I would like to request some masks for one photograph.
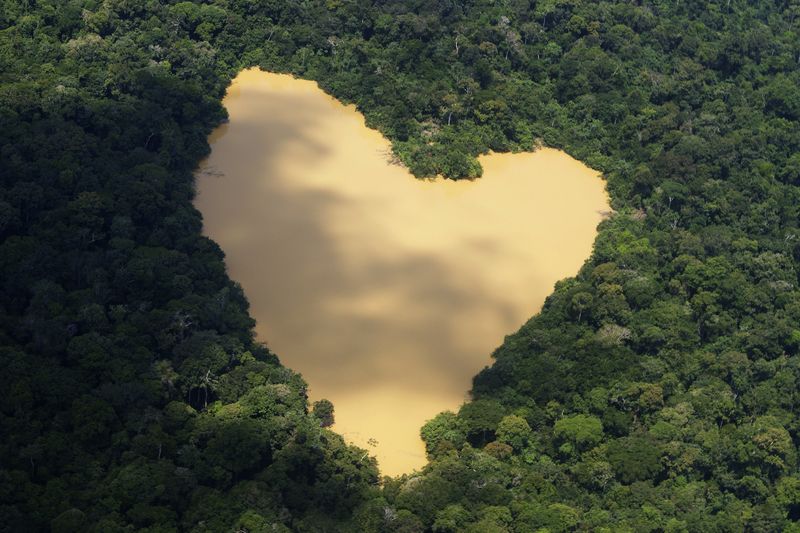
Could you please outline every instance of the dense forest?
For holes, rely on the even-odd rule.
[[[573,531],[732,532],[800,531],[800,414],[800,294],[797,263],[800,259],[800,7],[799,1],[368,0],[0,0],[0,475],[0,530],[72,532],[172,531],[557,532]],[[352,102],[392,141],[396,156],[417,176],[476,177],[482,173],[475,156],[484,152],[526,150],[540,144],[561,148],[604,173],[615,214],[602,223],[593,254],[576,277],[559,282],[542,311],[496,349],[493,365],[475,376],[471,400],[456,413],[442,413],[421,428],[430,461],[420,474],[381,479],[376,462],[329,430],[330,404],[308,405],[304,382],[255,339],[244,294],[227,276],[220,247],[201,235],[202,220],[193,206],[193,170],[208,150],[206,135],[226,117],[220,102],[231,77],[248,65],[311,79],[342,101]]]

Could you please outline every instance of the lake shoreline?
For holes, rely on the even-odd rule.
[[[395,475],[421,468],[426,460],[418,431],[424,422],[444,410],[457,410],[466,398],[472,376],[487,364],[494,348],[538,311],[556,281],[575,274],[590,254],[601,212],[609,209],[607,194],[598,173],[560,151],[544,147],[533,152],[480,155],[485,174],[477,180],[414,179],[405,168],[386,160],[392,146],[379,132],[366,127],[364,118],[352,105],[346,106],[325,93],[313,82],[251,69],[237,75],[224,100],[230,119],[208,137],[213,150],[198,170],[196,206],[204,216],[204,233],[222,246],[231,278],[241,283],[250,302],[259,340],[266,341],[288,367],[300,372],[308,382],[312,399],[326,398],[334,402],[336,423],[333,429],[377,456],[383,474]]]

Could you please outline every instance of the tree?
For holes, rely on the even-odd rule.
[[[603,439],[603,426],[601,421],[597,417],[579,414],[562,418],[556,421],[554,427],[554,435],[560,440],[574,445],[579,450],[586,450],[598,444]]]
[[[464,421],[467,435],[470,441],[481,445],[494,439],[494,432],[503,416],[503,409],[500,403],[495,400],[480,400],[480,399],[463,405],[458,414],[460,419]]]
[[[322,399],[313,403],[312,416],[318,419],[321,427],[331,427],[334,423],[334,408],[333,403],[326,399]]]
[[[661,447],[654,441],[645,437],[637,436],[631,436],[611,441],[608,446],[607,456],[619,480],[623,483],[630,484],[634,482],[653,478],[662,470],[661,457]]]
[[[510,415],[503,418],[499,423],[497,427],[496,433],[498,441],[510,445],[517,453],[527,446],[532,434],[531,428],[525,419],[516,415]]]
[[[433,457],[451,450],[458,450],[466,441],[466,425],[462,418],[451,412],[446,411],[436,415],[434,418],[426,422],[421,429],[420,433],[421,437],[425,444],[426,452],[429,456]]]
[[[583,291],[574,294],[571,302],[572,306],[572,310],[577,311],[577,322],[580,323],[583,312],[591,307],[593,301],[593,297],[591,293]]]

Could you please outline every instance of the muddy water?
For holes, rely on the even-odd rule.
[[[325,94],[312,82],[249,69],[237,76],[224,101],[231,120],[211,135],[212,153],[198,171],[197,207],[203,213],[205,232],[223,247],[231,277],[242,284],[258,324],[256,333],[290,368],[300,371],[309,383],[311,399],[328,398],[335,403],[336,431],[377,455],[383,474],[395,475],[419,468],[426,462],[418,429],[439,411],[457,409],[464,400],[474,374],[489,362],[490,352],[539,308],[557,280],[575,274],[589,254],[601,213],[608,208],[604,185],[596,172],[559,151],[545,148],[534,153],[483,156],[484,178],[474,181],[415,180],[404,168],[388,163],[389,144],[379,133],[366,127],[362,115]]]

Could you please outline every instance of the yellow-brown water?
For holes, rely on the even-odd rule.
[[[315,83],[250,69],[237,75],[224,100],[231,121],[211,134],[212,154],[199,168],[196,205],[204,217],[204,232],[223,247],[230,276],[242,284],[257,323],[257,333],[288,367],[301,372],[309,384],[311,399],[327,398],[335,403],[335,430],[376,455],[383,474],[408,473],[426,463],[418,429],[440,411],[458,409],[471,385],[471,377],[489,362],[489,353],[539,309],[556,280],[575,274],[590,252],[602,211],[609,209],[603,183],[594,170],[552,148],[524,154],[496,154],[480,157],[485,176],[475,181],[416,180],[404,168],[388,163],[389,143],[378,132],[368,129],[361,114],[324,93]]]

